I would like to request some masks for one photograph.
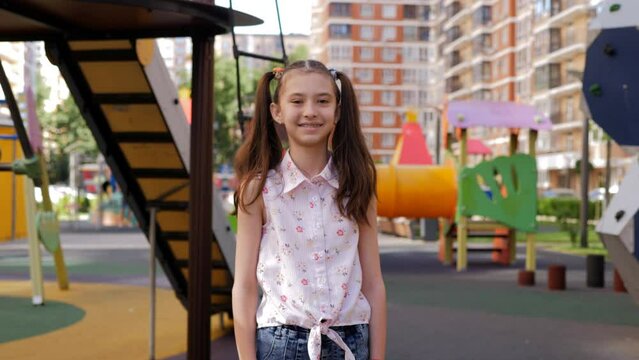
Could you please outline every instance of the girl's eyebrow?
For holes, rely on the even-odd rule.
[[[333,94],[329,92],[323,92],[325,93],[313,94],[311,95],[314,96],[319,97],[322,96],[332,96]],[[289,95],[290,97],[297,96],[307,96],[307,94],[299,93],[293,93]]]

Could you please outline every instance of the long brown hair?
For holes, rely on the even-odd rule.
[[[236,206],[244,210],[258,199],[265,184],[267,173],[278,165],[282,157],[282,145],[275,128],[275,122],[270,113],[270,103],[278,103],[281,86],[291,70],[297,70],[324,74],[332,78],[337,102],[336,116],[340,119],[335,126],[331,143],[333,164],[338,174],[339,182],[336,199],[340,213],[354,221],[369,223],[366,216],[368,207],[374,199],[376,187],[376,172],[374,163],[366,145],[360,126],[358,104],[352,84],[344,73],[326,68],[321,62],[312,60],[294,62],[278,74],[278,81],[271,99],[270,84],[278,72],[268,72],[263,75],[258,83],[255,106],[255,113],[248,136],[237,152],[235,158],[235,171],[240,183],[236,198]],[[248,185],[254,180],[258,182],[257,191],[247,194]],[[337,85],[336,80],[341,84],[341,90]]]

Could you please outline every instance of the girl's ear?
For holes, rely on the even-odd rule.
[[[335,118],[334,123],[337,124],[339,122],[340,118],[341,111],[340,106],[341,105],[337,105],[335,114]]]
[[[270,105],[270,109],[271,115],[275,122],[276,122],[281,125],[282,124],[280,119],[281,117],[281,110],[279,105],[275,103],[271,103]]]

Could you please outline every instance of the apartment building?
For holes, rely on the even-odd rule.
[[[578,188],[579,176],[575,169],[580,158],[585,115],[581,106],[581,76],[585,63],[588,23],[594,12],[589,0],[442,0],[440,48],[444,68],[445,96],[448,101],[470,99],[520,102],[534,105],[541,111],[549,115],[553,122],[552,130],[539,133],[538,143],[539,187],[563,187]],[[599,187],[604,174],[605,148],[602,133],[595,125],[591,127],[589,137],[591,172],[590,187]],[[476,129],[470,135],[483,138],[496,155],[508,154],[508,129]],[[613,146],[613,184],[621,179],[627,162],[621,149]],[[527,149],[527,136],[524,132],[520,138],[520,150]]]
[[[437,36],[437,9],[439,1],[398,1],[362,0],[342,1],[316,0],[313,6],[311,33],[311,57],[348,74],[352,80],[358,96],[362,127],[374,159],[380,162],[390,162],[407,111],[417,111],[431,151],[435,153],[437,120],[441,108],[442,98],[441,65],[438,61]]]

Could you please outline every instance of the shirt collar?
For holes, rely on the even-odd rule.
[[[294,189],[304,181],[311,183],[318,180],[323,179],[330,185],[337,189],[339,186],[339,182],[332,161],[332,156],[330,156],[326,165],[322,171],[312,179],[309,179],[301,172],[292,159],[288,150],[280,163],[280,170],[282,174],[284,186],[283,193],[286,193]]]

